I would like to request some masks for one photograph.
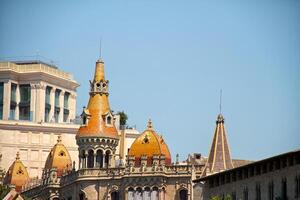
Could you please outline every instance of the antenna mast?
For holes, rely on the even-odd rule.
[[[99,55],[101,59],[102,55],[102,37],[100,37],[100,53],[99,51],[100,55]]]
[[[219,111],[221,115],[222,111],[222,88],[220,91],[220,96],[219,109],[221,111]]]

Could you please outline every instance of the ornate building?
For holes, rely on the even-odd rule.
[[[101,59],[96,62],[94,78],[90,83],[90,98],[87,107],[83,109],[81,116],[83,123],[78,130],[76,137],[79,154],[79,169],[75,171],[74,164],[71,168],[67,153],[64,148],[62,154],[60,150],[52,150],[48,157],[52,163],[61,163],[61,166],[57,166],[46,163],[43,179],[36,182],[29,183],[23,187],[23,194],[34,199],[62,199],[73,200],[77,199],[81,200],[86,199],[92,200],[101,199],[111,199],[115,200],[120,199],[184,199],[192,199],[193,191],[192,180],[200,176],[204,165],[200,164],[192,165],[191,163],[181,164],[172,164],[170,151],[163,138],[156,133],[152,126],[152,121],[148,122],[147,129],[132,143],[125,163],[121,162],[120,156],[116,150],[119,144],[119,139],[117,130],[114,124],[114,119],[109,105],[108,96],[109,96],[108,89],[109,83],[104,76],[104,63]],[[53,148],[58,148],[59,144],[64,143],[59,140],[57,145]],[[63,155],[67,157],[60,157]]]
[[[60,70],[56,66],[39,61],[8,61],[0,62],[0,167],[0,179],[3,170],[7,171],[10,165],[14,162],[14,158],[17,151],[20,153],[20,158],[26,167],[31,178],[37,177],[41,178],[45,163],[48,155],[56,141],[58,135],[60,135],[68,152],[72,160],[78,163],[78,148],[75,137],[80,126],[79,123],[75,124],[76,104],[76,89],[79,85],[70,74]],[[114,114],[120,144],[117,152],[124,159],[128,149],[133,141],[140,133],[134,129],[120,129],[118,116]]]

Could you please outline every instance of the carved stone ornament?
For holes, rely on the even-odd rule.
[[[99,81],[90,81],[90,92],[93,94],[98,94],[102,95],[103,94],[108,95],[108,85],[109,81],[107,80],[101,80]]]

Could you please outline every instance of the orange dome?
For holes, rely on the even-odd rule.
[[[57,142],[48,155],[45,165],[45,170],[48,170],[56,167],[58,176],[61,176],[64,171],[68,171],[72,170],[72,163],[71,158],[68,151],[67,151],[66,147],[62,144],[61,140],[61,136],[58,136]]]
[[[96,62],[95,74],[94,75],[94,80],[90,82],[91,86],[90,97],[87,108],[84,108],[82,115],[83,118],[86,118],[82,121],[85,121],[82,126],[78,129],[77,137],[99,136],[106,137],[118,138],[118,133],[114,125],[113,121],[113,117],[110,109],[108,95],[108,82],[104,76],[104,63],[101,59]],[[109,116],[111,123],[107,123],[107,119]]]
[[[131,146],[128,155],[130,156],[134,156],[136,161],[137,166],[141,158],[141,156],[147,156],[148,160],[148,164],[151,164],[153,155],[157,155],[159,156],[164,155],[165,157],[165,164],[169,165],[170,163],[171,165],[171,155],[167,145],[164,141],[162,137],[157,134],[152,128],[152,124],[151,120],[149,120],[147,128],[139,137],[137,137]]]
[[[15,160],[9,168],[6,175],[4,180],[4,184],[10,184],[15,185],[16,189],[16,191],[20,192],[22,190],[22,186],[25,185],[29,178],[28,172],[20,159],[19,154],[19,152],[17,152],[16,160]]]

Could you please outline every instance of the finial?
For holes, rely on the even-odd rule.
[[[100,41],[99,54],[99,60],[98,58],[97,62],[105,63],[104,62],[102,58],[102,39],[100,36]]]
[[[179,154],[177,152],[176,157],[176,164],[179,164]]]
[[[220,89],[220,97],[219,108],[219,112],[221,115],[222,111],[222,89]]]
[[[16,156],[16,160],[20,160],[20,155],[19,151],[17,151]]]
[[[222,114],[219,114],[217,118],[216,124],[217,122],[217,124],[220,123],[224,123],[224,118]]]
[[[62,139],[61,140],[61,135],[58,135],[57,142],[57,143],[61,143]]]
[[[152,130],[153,126],[152,125],[152,120],[150,118],[148,121],[147,128],[150,130]]]
[[[102,37],[100,37],[100,50],[99,54],[100,53],[99,57],[101,60],[102,56]]]

